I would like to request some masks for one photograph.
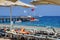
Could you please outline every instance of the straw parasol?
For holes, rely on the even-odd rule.
[[[38,5],[50,4],[60,5],[60,0],[33,0],[31,3],[31,4]]]
[[[0,0],[0,6],[5,7],[10,7],[10,20],[11,26],[13,24],[12,19],[12,6],[21,6],[27,8],[31,8],[29,7],[34,8],[36,6],[30,5],[29,5],[18,0]]]

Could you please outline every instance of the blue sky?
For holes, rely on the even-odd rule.
[[[34,12],[31,11],[32,8],[25,8],[18,6],[16,7],[12,7],[12,15],[15,16],[26,16],[30,15],[35,16],[60,16],[60,6],[54,5],[40,5],[36,6],[36,7]],[[0,16],[9,16],[10,14],[10,8],[8,7],[0,7]],[[22,1],[29,4],[29,2],[32,0],[20,0]],[[24,12],[25,10],[25,14]]]

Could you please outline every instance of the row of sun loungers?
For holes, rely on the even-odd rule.
[[[42,27],[38,27],[26,26],[20,26],[19,28],[23,27],[24,28],[26,29],[24,30],[31,32],[31,34],[24,34],[20,33],[20,34],[9,31],[6,31],[5,36],[3,37],[7,38],[7,37],[11,39],[12,37],[12,39],[21,40],[19,39],[24,40],[31,40],[29,39],[36,40],[53,40],[60,39],[60,28],[50,28]],[[17,27],[19,26],[13,25],[16,27]],[[16,29],[17,29],[18,28],[16,28]]]

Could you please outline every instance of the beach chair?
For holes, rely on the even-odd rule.
[[[0,37],[4,37],[6,33],[4,30],[5,29],[0,29]]]

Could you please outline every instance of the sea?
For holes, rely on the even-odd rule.
[[[32,22],[28,21],[29,22],[23,22],[13,23],[17,25],[18,25],[31,26],[44,27],[49,27],[47,26],[51,27],[55,27],[60,28],[60,16],[44,16],[38,17],[40,16],[34,16],[37,20]],[[4,24],[8,24],[10,22],[6,23],[1,23]],[[3,17],[4,17],[4,16],[3,15]]]

